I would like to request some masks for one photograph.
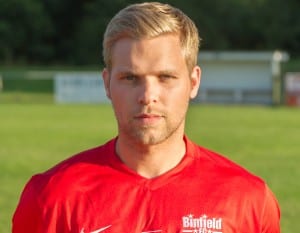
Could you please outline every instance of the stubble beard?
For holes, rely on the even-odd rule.
[[[144,126],[142,127],[134,125],[134,121],[130,121],[126,126],[121,126],[119,123],[119,129],[121,134],[126,136],[129,140],[139,145],[146,146],[157,145],[162,143],[179,131],[182,125],[184,129],[184,123],[185,121],[183,116],[178,122],[168,122],[168,118],[164,118],[164,123],[160,124],[160,125],[152,127],[153,126]]]

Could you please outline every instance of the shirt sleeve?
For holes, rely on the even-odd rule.
[[[35,188],[33,182],[29,182],[25,187],[22,193],[20,200],[13,217],[12,224],[12,233],[21,233],[25,232],[36,233],[41,232],[40,223],[41,225],[41,213],[40,209],[38,205],[38,200]]]
[[[266,192],[264,205],[263,209],[262,220],[262,228],[261,232],[264,233],[280,233],[280,210],[278,202],[274,195],[267,185],[266,186]]]

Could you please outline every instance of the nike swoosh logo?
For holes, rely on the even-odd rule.
[[[107,229],[111,227],[113,225],[109,225],[107,226],[94,231],[89,232],[91,233],[97,233],[102,232]]]
[[[145,231],[141,233],[149,233],[162,232],[162,230],[153,230],[151,231]]]

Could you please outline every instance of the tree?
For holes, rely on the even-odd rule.
[[[300,55],[300,43],[299,45],[300,37],[300,16],[299,12],[300,6],[300,2],[297,0],[281,1],[283,0],[266,0],[266,4],[261,8],[261,29],[263,33],[266,47],[270,49],[279,49],[286,50],[293,55],[298,56]]]
[[[48,38],[53,32],[53,27],[49,19],[45,13],[42,3],[36,0],[12,0],[8,1],[0,0],[0,58],[7,64],[23,61],[27,61],[27,59],[39,57],[41,59],[51,59],[52,49],[50,45],[46,43]]]
[[[52,64],[56,63],[77,65],[101,63],[102,38],[106,25],[114,14],[125,6],[131,3],[141,2],[144,0],[113,0],[107,1],[97,0],[10,0],[0,0],[0,61],[10,64],[22,62],[27,63],[43,63]],[[187,1],[177,0],[161,0],[162,2],[169,3],[181,9],[194,20],[199,29],[199,33],[202,39],[201,48],[208,50],[266,50],[281,49],[300,57],[300,15],[297,11],[300,7],[300,0],[228,0],[224,1],[212,0],[191,0]]]

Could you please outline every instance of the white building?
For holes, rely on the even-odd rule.
[[[216,103],[235,103],[264,104],[279,104],[281,96],[281,62],[287,61],[290,57],[286,53],[277,51],[273,52],[200,52],[199,57],[199,64],[202,69],[202,76],[200,90],[195,102]]]

